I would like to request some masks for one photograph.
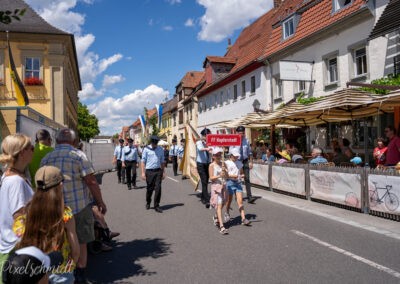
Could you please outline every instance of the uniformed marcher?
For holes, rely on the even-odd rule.
[[[179,174],[177,173],[178,167],[178,154],[179,148],[177,144],[177,140],[176,139],[172,139],[172,145],[170,148],[169,155],[169,159],[172,163],[173,167],[174,176],[176,176]]]
[[[118,183],[121,183],[121,179],[122,163],[121,159],[122,159],[124,144],[124,139],[119,139],[119,145],[115,147],[113,159],[113,164],[116,165],[118,179]]]
[[[236,129],[236,133],[242,135],[242,141],[241,146],[231,146],[230,149],[230,153],[233,148],[239,149],[240,156],[239,160],[243,163],[243,168],[244,178],[247,196],[248,203],[254,203],[256,199],[256,198],[252,196],[251,190],[250,177],[250,169],[252,169],[253,165],[253,154],[249,143],[246,137],[245,136],[245,127],[239,125]]]
[[[153,191],[155,191],[154,200],[154,208],[157,213],[162,213],[162,209],[160,208],[161,190],[161,183],[165,176],[164,168],[165,168],[164,152],[161,146],[157,146],[159,140],[160,140],[158,136],[154,135],[150,137],[150,144],[143,149],[141,164],[141,175],[143,180],[146,180],[147,185],[146,200],[146,209],[150,209],[151,200]]]
[[[128,146],[125,146],[123,150],[122,161],[122,167],[125,167],[127,186],[128,186],[128,190],[132,190],[132,185],[135,189],[136,187],[136,170],[138,166],[138,151],[137,147],[133,144],[133,139],[129,138],[128,141]]]
[[[209,202],[210,198],[210,195],[208,191],[209,173],[208,169],[211,162],[211,156],[210,152],[213,148],[208,148],[206,144],[206,135],[211,133],[210,129],[204,128],[201,132],[201,140],[196,141],[196,158],[197,170],[200,177],[202,188],[201,197],[201,201],[208,209],[210,206]]]

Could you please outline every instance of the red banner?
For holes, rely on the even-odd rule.
[[[209,134],[206,136],[207,140],[207,146],[240,146],[241,144],[241,135],[239,134]]]

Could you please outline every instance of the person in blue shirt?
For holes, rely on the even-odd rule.
[[[147,184],[146,199],[146,210],[150,209],[150,205],[153,191],[155,191],[154,200],[154,208],[157,213],[162,213],[162,209],[160,208],[161,190],[161,185],[162,181],[165,177],[165,170],[164,172],[165,164],[164,152],[161,146],[157,146],[160,139],[157,135],[152,135],[150,138],[150,144],[144,148],[142,153],[141,168],[141,176],[144,181],[145,179]]]
[[[239,125],[236,129],[236,133],[242,135],[242,141],[241,146],[231,146],[229,150],[231,153],[234,148],[239,149],[240,156],[239,160],[243,163],[243,168],[244,178],[247,196],[247,202],[252,204],[255,202],[256,198],[252,196],[250,180],[250,169],[252,169],[253,165],[253,154],[249,142],[245,136],[245,127]]]
[[[309,163],[314,165],[328,163],[327,159],[322,156],[322,149],[318,147],[314,147],[311,154],[312,155],[312,159],[309,162]]]
[[[124,139],[119,139],[119,145],[115,147],[113,159],[113,164],[116,165],[118,179],[118,183],[121,183],[122,175],[122,163],[121,158],[122,160],[122,154],[124,146]]]
[[[128,145],[123,148],[123,152],[121,160],[122,162],[122,167],[125,168],[126,178],[128,190],[132,190],[132,185],[135,189],[136,187],[136,170],[138,166],[138,151],[137,147],[133,145],[133,139],[129,138],[128,141]]]
[[[265,163],[271,163],[275,162],[275,157],[272,153],[272,149],[271,148],[267,148],[266,151],[266,153],[262,155],[262,161]]]
[[[206,209],[210,207],[209,199],[210,201],[210,195],[208,191],[209,173],[209,166],[211,162],[211,153],[210,155],[211,148],[207,147],[206,142],[206,138],[207,134],[211,134],[211,132],[208,128],[204,128],[201,132],[201,139],[196,142],[196,160],[197,170],[200,177],[202,187],[201,198],[201,202],[205,205]]]
[[[172,163],[173,167],[174,176],[176,176],[179,174],[177,173],[178,167],[178,153],[179,149],[177,144],[177,140],[175,138],[173,139],[172,140],[172,146],[170,147],[169,154],[169,159]]]

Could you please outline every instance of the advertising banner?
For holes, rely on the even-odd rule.
[[[358,208],[361,208],[361,174],[353,174],[337,172],[310,170],[310,194],[312,198],[323,200]]]
[[[312,77],[313,63],[311,62],[288,61],[287,61],[279,61],[280,78],[281,80],[300,81],[311,81]]]
[[[250,171],[250,180],[252,184],[261,185],[259,186],[269,187],[269,177],[268,179],[269,165],[267,164],[261,164],[255,163],[254,162],[253,167]]]
[[[305,196],[306,195],[305,188],[305,170],[302,168],[296,168],[276,166],[272,166],[272,188],[276,189],[297,194]]]
[[[239,134],[209,134],[206,136],[207,140],[207,146],[241,146],[241,135]]]
[[[396,214],[400,214],[399,202],[400,192],[400,177],[396,176],[376,175],[368,175],[368,188],[369,206],[370,210],[378,211],[387,213]]]

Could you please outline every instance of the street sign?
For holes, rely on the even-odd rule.
[[[241,146],[241,135],[239,134],[209,134],[206,136],[207,142],[207,146]]]

